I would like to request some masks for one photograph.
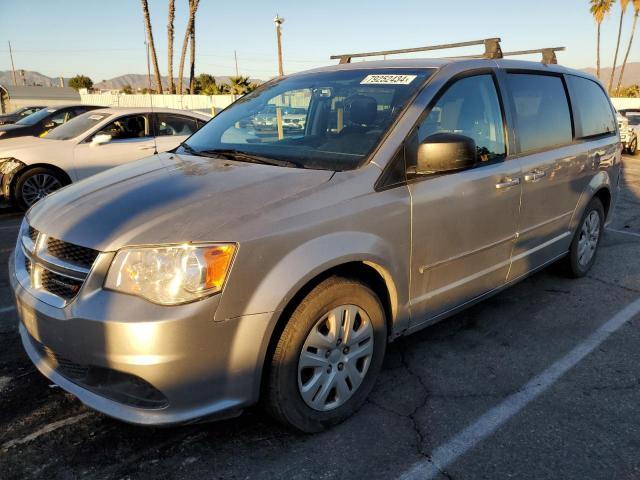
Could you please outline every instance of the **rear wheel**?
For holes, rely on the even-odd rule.
[[[630,144],[628,148],[627,149],[628,154],[633,155],[635,155],[637,151],[637,139],[634,139]]]
[[[16,180],[14,192],[14,200],[19,207],[25,210],[46,196],[61,188],[67,183],[63,177],[59,173],[44,167],[30,169],[19,175],[18,179]]]
[[[348,418],[362,405],[373,386],[382,364],[386,346],[387,336],[384,310],[376,294],[360,281],[339,277],[331,277],[314,288],[301,302],[291,316],[279,339],[271,361],[267,394],[267,407],[273,415],[282,422],[303,432],[319,432]]]
[[[597,251],[602,235],[605,217],[604,209],[601,201],[597,198],[593,198],[588,205],[584,213],[573,240],[568,254],[563,261],[566,272],[572,277],[577,278],[585,276],[593,265],[595,261]]]

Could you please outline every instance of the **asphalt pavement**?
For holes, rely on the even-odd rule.
[[[430,478],[471,479],[640,479],[640,313],[640,157],[624,159],[624,184],[612,225],[604,237],[595,267],[585,279],[567,280],[552,267],[450,319],[390,345],[381,376],[367,403],[354,417],[338,427],[318,435],[302,435],[286,430],[255,407],[234,420],[160,429],[127,425],[85,408],[78,400],[51,384],[33,368],[20,345],[6,268],[21,218],[18,212],[0,212],[0,303],[0,477],[4,479],[164,479],[254,479],[347,479]]]

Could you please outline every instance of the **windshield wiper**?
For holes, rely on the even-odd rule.
[[[191,146],[186,143],[183,143],[178,146],[181,147],[190,154],[193,155],[198,155],[198,152],[194,150]]]
[[[200,155],[225,158],[225,159],[241,161],[252,163],[264,164],[278,166],[304,168],[304,165],[297,162],[266,157],[233,149],[212,149],[210,150],[206,150],[195,152],[194,155]]]

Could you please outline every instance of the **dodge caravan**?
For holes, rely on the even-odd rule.
[[[558,260],[572,277],[583,277],[593,265],[604,228],[610,218],[620,178],[621,147],[614,110],[601,84],[590,75],[552,64],[485,58],[479,59],[396,60],[347,63],[277,78],[238,100],[174,150],[109,170],[55,192],[31,208],[25,217],[10,266],[24,348],[40,372],[93,409],[134,424],[165,425],[232,416],[260,400],[275,417],[296,429],[314,433],[346,419],[363,404],[380,370],[388,341],[426,327],[505,288]],[[305,112],[303,129],[283,129],[281,109]],[[272,110],[276,121],[256,133],[252,119]]]

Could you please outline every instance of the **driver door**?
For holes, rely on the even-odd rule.
[[[518,220],[521,194],[521,174],[518,160],[508,160],[503,112],[493,72],[460,78],[448,86],[418,127],[414,137],[410,137],[408,145],[417,145],[435,133],[453,133],[470,137],[475,141],[479,161],[474,167],[445,173],[414,176],[409,183],[412,206],[411,301],[412,323],[416,325],[447,313],[457,307],[505,284],[510,264]],[[407,158],[416,158],[410,152]]]
[[[155,149],[154,140],[151,131],[149,118],[148,114],[136,114],[120,117],[101,129],[83,142],[77,145],[74,150],[74,160],[77,180],[83,179],[110,168],[137,160],[153,154]],[[111,135],[111,141],[99,145],[91,142],[96,135]]]

